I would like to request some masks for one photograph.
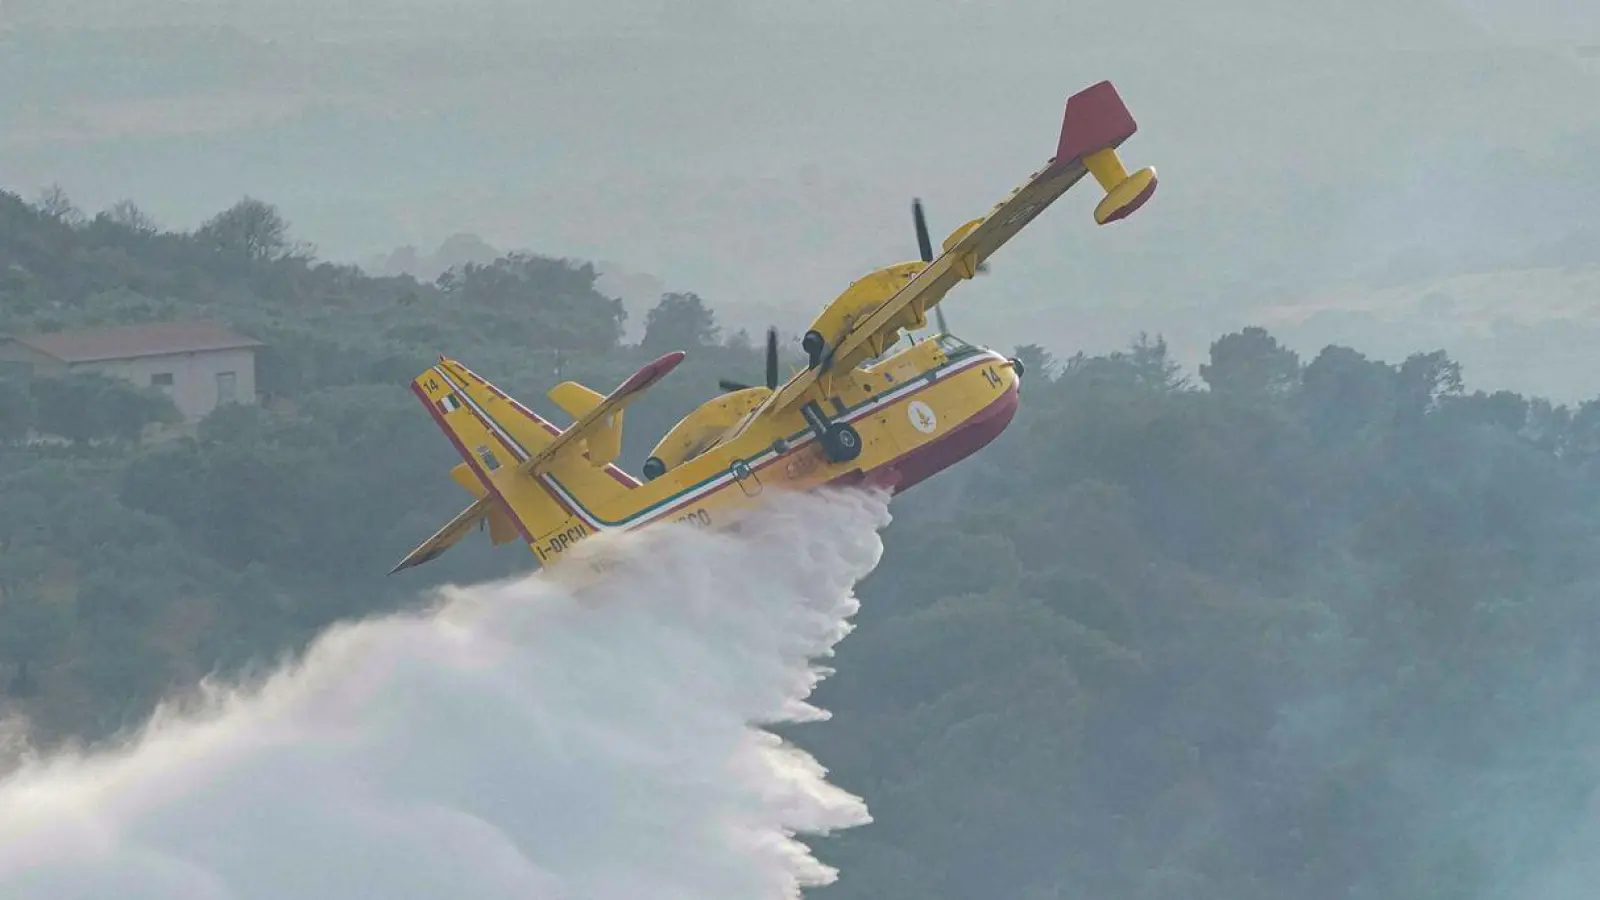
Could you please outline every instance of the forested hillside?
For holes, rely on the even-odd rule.
[[[1338,346],[1302,360],[1252,328],[1219,338],[1198,373],[1180,372],[1160,340],[1141,338],[1117,355],[1059,360],[1028,346],[1023,408],[1011,429],[983,453],[896,501],[885,561],[862,587],[863,610],[817,700],[835,719],[793,730],[845,787],[866,797],[876,821],[818,845],[843,876],[827,898],[1460,898],[1513,896],[1532,874],[1554,867],[1596,784],[1590,746],[1600,540],[1600,404],[1569,409],[1510,394],[1468,394],[1444,351],[1385,363]],[[559,377],[608,386],[663,349],[688,348],[689,361],[629,414],[627,464],[723,377],[755,379],[761,361],[740,336],[723,337],[698,297],[670,294],[650,315],[641,347],[620,343],[622,307],[596,290],[590,266],[523,255],[452,272],[433,285],[318,263],[297,247],[271,206],[247,200],[190,233],[160,232],[130,205],[87,219],[59,198],[38,205],[0,194],[0,332],[177,318],[220,320],[267,342],[259,377],[273,404],[215,413],[193,438],[142,448],[108,425],[72,444],[24,444],[25,430],[58,431],[40,412],[40,384],[0,385],[0,618],[0,685],[41,741],[102,738],[141,719],[159,696],[215,670],[270,662],[336,619],[396,608],[432,581],[479,578],[527,566],[527,555],[472,540],[431,566],[388,579],[382,573],[464,499],[443,473],[455,460],[405,386],[440,351],[459,357],[534,405]]]
[[[174,319],[205,319],[233,326],[269,345],[257,357],[257,376],[268,407],[227,407],[202,422],[195,438],[140,450],[128,441],[127,418],[101,414],[147,398],[117,382],[82,390],[81,380],[0,381],[0,586],[0,686],[12,679],[15,699],[42,735],[101,735],[141,720],[161,693],[213,670],[274,657],[339,618],[387,608],[429,583],[509,572],[529,563],[515,552],[489,554],[485,542],[469,541],[428,569],[387,580],[380,575],[468,499],[443,473],[458,460],[408,391],[409,380],[445,351],[464,360],[541,411],[557,416],[542,391],[563,378],[613,386],[666,346],[691,349],[691,358],[630,415],[625,452],[636,466],[659,435],[725,378],[757,379],[763,363],[742,334],[720,336],[708,310],[694,295],[669,295],[648,315],[643,346],[619,344],[624,309],[594,289],[595,272],[586,264],[519,255],[455,271],[434,284],[366,277],[352,267],[316,262],[293,242],[273,206],[247,198],[190,233],[160,232],[131,204],[88,218],[58,194],[34,204],[0,193],[0,331],[17,333]],[[22,443],[30,426],[37,431],[82,439],[73,447]]]

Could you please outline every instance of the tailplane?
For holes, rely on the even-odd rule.
[[[391,571],[397,571],[433,560],[475,528],[487,523],[494,545],[521,537],[544,563],[571,543],[598,530],[594,519],[585,509],[639,486],[639,482],[612,463],[620,451],[622,410],[676,365],[684,355],[677,352],[647,365],[607,397],[569,381],[550,391],[551,398],[578,420],[562,431],[460,363],[445,358],[413,380],[412,389],[464,461],[451,470],[451,478],[475,496],[474,502],[408,555]]]

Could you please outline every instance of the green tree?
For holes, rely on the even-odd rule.
[[[1401,414],[1413,418],[1437,411],[1446,398],[1459,396],[1463,389],[1461,366],[1442,351],[1435,351],[1430,353],[1417,353],[1407,357],[1396,372],[1396,382]]]
[[[288,224],[274,206],[247,196],[228,209],[207,220],[196,232],[195,239],[204,247],[249,261],[271,261],[283,258],[290,252],[291,245],[288,235]]]
[[[82,224],[83,214],[69,197],[64,189],[58,184],[52,184],[40,192],[35,206],[43,215],[59,223],[70,226]]]
[[[1247,327],[1241,331],[1221,337],[1210,346],[1210,362],[1199,365],[1199,375],[1216,393],[1255,398],[1284,395],[1300,386],[1300,366],[1298,355],[1280,344],[1261,327]]]
[[[1303,371],[1303,412],[1315,432],[1322,438],[1348,438],[1393,416],[1396,402],[1396,389],[1393,369],[1385,364],[1371,360],[1351,348],[1328,346]]]
[[[1060,364],[1052,353],[1039,344],[1030,343],[1014,347],[1012,356],[1023,364],[1025,372],[1024,377],[1028,379],[1041,379],[1047,381],[1053,378]]]
[[[171,400],[160,392],[96,373],[75,373],[60,377],[36,378],[30,384],[35,411],[35,425],[41,432],[61,436],[79,444],[103,438],[137,441],[146,425],[178,421],[181,417]]]
[[[641,348],[652,354],[666,353],[675,350],[692,350],[717,343],[719,330],[712,312],[698,295],[691,293],[665,293],[647,314]]]
[[[570,351],[599,351],[617,346],[626,314],[621,301],[601,295],[595,288],[596,273],[591,265],[573,265],[561,260],[523,254],[513,254],[486,265],[470,264],[441,274],[437,285],[455,312],[470,314],[482,324],[492,326],[497,342],[529,348]]]
[[[110,223],[119,226],[137,234],[146,235],[154,235],[160,230],[154,220],[131,200],[123,199],[100,214]]]
[[[1170,357],[1168,346],[1162,336],[1152,340],[1142,332],[1126,349],[1105,356],[1091,357],[1081,352],[1068,359],[1061,372],[1062,379],[1073,385],[1111,385],[1144,392],[1165,393],[1184,389],[1189,382],[1180,365]]]

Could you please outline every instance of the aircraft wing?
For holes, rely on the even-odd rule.
[[[797,374],[771,397],[761,412],[779,411],[800,403],[817,380],[833,370],[845,371],[882,352],[897,340],[902,330],[925,321],[925,311],[939,303],[954,285],[975,275],[980,264],[1092,170],[1108,194],[1095,213],[1100,225],[1123,218],[1143,204],[1155,188],[1154,170],[1147,169],[1129,178],[1115,157],[1115,149],[1135,133],[1137,126],[1111,83],[1103,81],[1069,98],[1055,157],[987,214],[958,228],[943,242],[942,253],[877,308],[853,322],[841,335],[823,335],[829,345],[820,365]]]
[[[534,475],[542,473],[562,454],[576,448],[579,442],[605,425],[614,424],[612,417],[620,412],[671,371],[686,357],[683,351],[675,351],[659,358],[643,367],[550,442],[518,466],[521,474]]]
[[[495,500],[488,494],[478,499],[451,520],[426,541],[413,550],[392,569],[389,574],[428,562],[438,557],[468,534],[477,525],[494,511]]]

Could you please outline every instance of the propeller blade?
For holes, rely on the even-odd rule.
[[[932,262],[934,258],[931,241],[922,204],[919,197],[913,199],[913,216],[922,262]]]
[[[766,379],[768,388],[775,391],[778,385],[779,371],[778,362],[777,331],[775,327],[769,327],[767,334],[766,357]]]
[[[766,383],[769,390],[776,390],[779,376],[778,341],[777,329],[770,326],[767,332],[766,349]],[[720,388],[725,392],[731,392],[749,389],[751,385],[725,379],[718,382]]]
[[[931,241],[922,204],[919,197],[913,200],[913,216],[921,257],[925,263],[932,262],[934,258]],[[938,329],[941,334],[949,334],[943,311],[941,306],[935,306],[934,310]],[[981,264],[978,271],[983,271],[985,267]]]

